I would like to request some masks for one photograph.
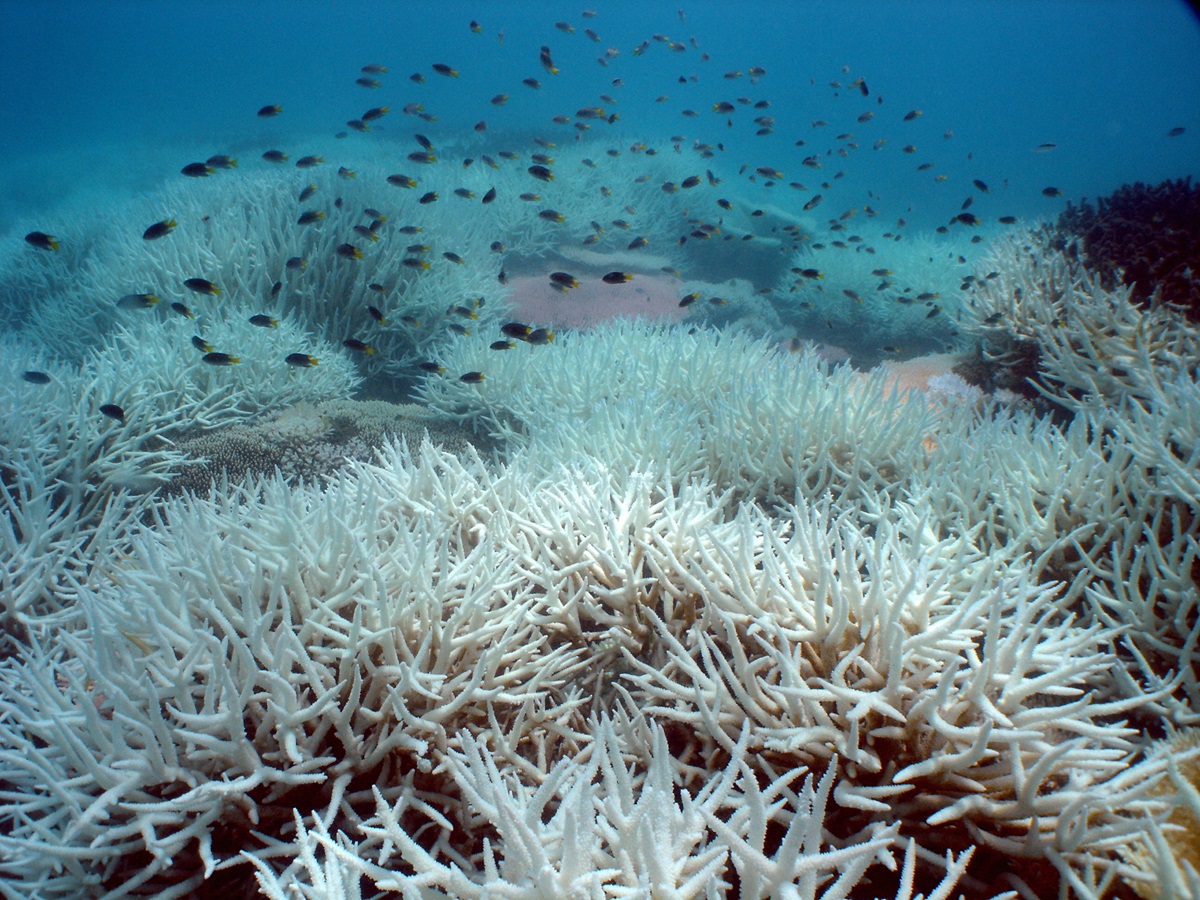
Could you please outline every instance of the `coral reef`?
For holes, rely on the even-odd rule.
[[[271,412],[251,422],[238,423],[192,437],[182,437],[176,448],[190,458],[203,459],[203,463],[187,465],[172,481],[171,490],[207,491],[211,483],[225,477],[232,480],[272,474],[277,468],[286,482],[317,481],[331,475],[353,460],[370,461],[386,441],[402,439],[415,446],[426,436],[441,449],[460,454],[471,444],[483,445],[485,441],[464,426],[440,420],[424,406],[373,401],[342,400],[303,404]]]
[[[866,240],[796,251],[830,237],[779,210],[756,217],[736,203],[705,238],[691,236],[685,191],[653,191],[634,214],[606,182],[679,178],[677,160],[636,145],[602,171],[583,144],[558,152],[560,173],[537,200],[563,217],[533,215],[524,165],[430,163],[427,172],[463,191],[423,205],[365,158],[355,178],[315,175],[327,220],[296,229],[296,184],[262,175],[177,186],[113,212],[114,230],[92,222],[62,229],[64,252],[3,261],[0,293],[10,335],[0,346],[0,893],[15,898],[128,897],[614,897],[997,898],[1099,900],[1124,889],[1181,898],[1198,878],[1176,843],[1195,798],[1196,745],[1161,740],[1200,723],[1200,479],[1200,335],[1171,303],[1144,305],[1038,231],[971,243]],[[684,323],[615,322],[497,351],[489,347],[510,312],[500,270],[541,273],[567,259],[594,276],[615,259],[645,263],[617,292],[657,278],[661,306],[700,292]],[[949,358],[861,373],[779,345],[807,327],[809,337],[851,339],[859,362],[954,345],[996,385],[1028,384],[1043,405],[1003,403],[948,375]],[[716,241],[765,257],[752,280],[660,273]],[[414,385],[420,409],[349,400],[365,379]],[[146,247],[131,224],[161,218],[165,208],[181,220],[173,239]],[[184,296],[181,278],[204,275],[221,285],[222,298]],[[352,223],[366,227],[359,260],[333,249]],[[164,301],[152,309],[118,309],[117,297],[154,289]],[[241,360],[212,366],[192,338]],[[284,365],[288,353],[315,354],[317,366]],[[187,300],[195,319],[163,308]],[[494,186],[494,203],[467,202]]]
[[[1085,199],[1077,205],[1071,202],[1056,222],[1060,247],[1074,240],[1080,243],[1086,263],[1097,274],[1107,290],[1122,284],[1131,288],[1134,300],[1145,307],[1153,297],[1182,309],[1192,321],[1200,321],[1200,203],[1200,185],[1193,185],[1191,176],[1150,185],[1139,182],[1123,185],[1108,196],[1099,198],[1094,206]]]
[[[294,814],[354,839],[362,873],[381,890],[423,885],[465,897],[535,881],[564,893],[654,880],[693,895],[736,878],[753,897],[755,879],[789,883],[804,872],[829,898],[852,886],[898,896],[894,853],[915,840],[907,866],[922,891],[963,876],[954,858],[973,842],[997,872],[1013,857],[1061,859],[1070,867],[1120,869],[1114,851],[1134,843],[1164,766],[1160,758],[1135,766],[1134,730],[1111,721],[1144,697],[1101,700],[1116,630],[1077,625],[1053,586],[1037,586],[1021,562],[996,565],[962,536],[937,539],[914,514],[879,520],[873,536],[828,506],[799,503],[770,515],[698,481],[679,485],[594,462],[548,470],[540,454],[520,455],[499,471],[423,446],[419,459],[395,447],[375,466],[356,465],[329,490],[288,487],[280,478],[165,505],[158,525],[137,534],[119,571],[78,598],[92,626],[87,634],[66,632],[4,673],[1,721],[10,809],[0,868],[46,897],[151,889],[160,897],[208,895],[241,875],[249,855],[263,873],[295,830]],[[676,831],[636,850],[637,836],[661,810]],[[45,817],[52,785],[70,785],[71,806]]]

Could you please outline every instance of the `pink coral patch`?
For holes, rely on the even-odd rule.
[[[935,354],[901,361],[887,361],[880,366],[887,374],[888,383],[894,385],[901,391],[909,389],[928,390],[930,379],[951,373],[952,367],[962,360],[957,356],[950,354]]]
[[[553,288],[548,276],[512,278],[509,283],[510,293],[508,300],[513,307],[512,316],[522,322],[541,327],[586,329],[619,318],[639,318],[659,322],[681,321],[689,311],[679,306],[678,282],[667,278],[635,274],[629,283],[610,285],[602,281],[599,274],[576,274],[581,286],[561,294]]]

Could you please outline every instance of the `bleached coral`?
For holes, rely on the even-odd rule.
[[[722,853],[747,887],[839,898],[909,837],[919,845],[918,883],[949,890],[966,863],[938,855],[978,841],[998,852],[1054,860],[1064,870],[1120,867],[1114,853],[1137,836],[1160,765],[1136,766],[1131,731],[1107,721],[1137,700],[1096,701],[1087,693],[1110,670],[1112,629],[1076,625],[1052,587],[1034,585],[1023,567],[990,565],[964,538],[943,538],[885,517],[867,535],[849,514],[801,503],[778,519],[699,483],[679,483],[586,460],[548,471],[535,453],[495,470],[424,447],[418,461],[396,448],[376,467],[360,467],[326,492],[271,481],[165,505],[162,522],[135,537],[111,584],[80,592],[90,631],[62,634],[3,671],[1,731],[9,792],[0,868],[50,898],[133,882],[178,897],[208,878],[233,878],[248,853],[261,874],[287,866],[296,819],[329,830],[325,853],[354,854],[380,891],[411,882],[462,897],[506,881],[553,893],[573,884],[609,896],[661,879],[708,897]],[[682,830],[640,858],[638,831],[665,816]],[[762,835],[778,827],[785,835],[775,854]],[[691,797],[667,800],[664,778]],[[798,793],[791,785],[805,769],[813,774]]]
[[[743,493],[788,498],[795,492],[814,498],[827,490],[852,495],[884,491],[924,465],[928,452],[925,441],[950,413],[936,415],[920,396],[888,392],[880,375],[863,380],[847,367],[828,371],[814,354],[788,354],[766,340],[708,330],[657,327],[625,322],[592,334],[563,334],[552,346],[518,346],[507,354],[491,353],[483,342],[459,342],[442,358],[448,372],[483,370],[488,378],[482,385],[466,385],[449,378],[430,378],[423,386],[423,401],[443,414],[481,418],[481,426],[506,439],[542,447],[549,457],[595,456],[622,470],[647,467],[680,479],[700,475]]]
[[[978,279],[972,301],[963,309],[964,328],[978,336],[985,359],[1002,364],[1034,349],[1037,355],[1039,390],[1068,409],[1094,412],[1107,408],[1120,410],[1128,400],[1149,400],[1159,380],[1174,378],[1200,354],[1200,333],[1177,311],[1163,304],[1144,309],[1133,302],[1130,287],[1105,290],[1099,277],[1077,259],[1049,246],[1037,231],[998,239],[980,267],[991,270],[996,277]]]
[[[1057,433],[1083,450],[1083,438],[1092,446],[1040,474],[1034,482],[1063,522],[1053,527],[1059,577],[1071,577],[1073,593],[1085,595],[1097,619],[1131,626],[1128,655],[1147,683],[1163,682],[1177,672],[1186,702],[1169,702],[1169,716],[1178,723],[1193,722],[1200,693],[1194,676],[1200,627],[1197,617],[1196,559],[1200,528],[1195,509],[1200,490],[1194,473],[1197,465],[1196,423],[1200,407],[1194,362],[1200,349],[1200,331],[1179,311],[1164,304],[1136,305],[1127,286],[1108,291],[1077,256],[1051,247],[1044,233],[1036,231],[999,241],[985,265],[994,267],[996,278],[983,280],[964,313],[987,363],[1023,366],[1033,387],[1075,418],[1069,427],[1046,432],[1058,444]]]

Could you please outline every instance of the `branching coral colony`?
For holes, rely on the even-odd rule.
[[[1134,306],[1126,287],[1107,287],[1078,260],[1033,237],[997,243],[958,326],[980,346],[976,369],[1026,363],[1057,418],[992,401],[932,399],[739,333],[626,324],[490,355],[485,337],[418,340],[401,323],[377,336],[401,359],[429,353],[450,372],[489,369],[483,384],[433,377],[422,388],[427,408],[490,433],[503,447],[496,457],[396,444],[315,484],[291,485],[280,475],[167,499],[152,489],[183,465],[176,412],[211,428],[298,402],[349,396],[360,371],[332,342],[364,316],[357,289],[333,268],[295,286],[290,313],[276,330],[245,325],[242,299],[209,323],[219,339],[246,347],[247,367],[222,382],[191,355],[182,321],[65,332],[86,362],[55,359],[44,335],[66,326],[33,302],[19,308],[26,336],[2,349],[3,609],[9,633],[0,670],[0,893],[11,898],[198,897],[257,891],[268,897],[756,897],[869,898],[1187,896],[1199,879],[1183,843],[1196,808],[1197,608],[1196,329],[1167,305]],[[383,253],[370,263],[415,317],[435,312],[440,290],[470,291],[483,266],[450,266],[429,293]],[[240,228],[234,216],[201,247],[181,244],[159,274],[230,257],[263,222]],[[320,348],[319,380],[254,365],[299,340]],[[234,294],[261,295],[269,266],[221,269]],[[545,225],[517,235],[530,259],[554,248]],[[586,222],[588,202],[557,183],[554,204]],[[272,217],[268,187],[250,184],[252,216]],[[112,401],[127,410],[124,421],[96,419],[93,407]],[[253,250],[281,266],[295,247],[263,245]],[[40,393],[19,378],[28,369],[52,376]],[[57,274],[21,272],[25,292]],[[466,229],[466,257],[489,251]]]

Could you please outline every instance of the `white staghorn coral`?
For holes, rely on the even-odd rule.
[[[1200,352],[1200,332],[1180,310],[1156,302],[1145,308],[1133,303],[1131,288],[1104,289],[1098,277],[1072,254],[1052,248],[1046,234],[1036,231],[999,241],[985,265],[994,267],[997,277],[979,281],[974,300],[965,311],[985,364],[1016,365],[1036,390],[1075,417],[1067,428],[1034,428],[1060,448],[1058,464],[1040,469],[1032,463],[1046,457],[1020,453],[1023,437],[1015,445],[983,439],[986,474],[1004,466],[995,450],[1008,445],[1010,459],[1022,459],[1020,481],[1004,475],[1005,489],[998,492],[993,474],[972,488],[969,481],[953,489],[963,496],[979,491],[966,505],[988,510],[987,520],[1012,514],[1009,506],[1015,498],[1034,527],[1017,532],[1035,538],[1029,549],[1056,577],[1071,580],[1071,594],[1086,598],[1092,616],[1105,623],[1131,627],[1124,654],[1145,684],[1173,684],[1178,693],[1153,709],[1180,724],[1194,722],[1200,693],[1194,674],[1200,625],[1194,612],[1200,599],[1196,586],[1200,525],[1195,513],[1200,491],[1196,435],[1200,404],[1194,362]],[[935,487],[932,496],[951,499],[945,490]],[[1034,489],[1021,501],[1022,481]]]
[[[242,365],[216,368],[202,363],[201,353],[187,343],[188,328],[180,322],[133,330],[120,329],[75,367],[51,362],[46,351],[13,339],[0,344],[0,467],[6,484],[0,503],[6,511],[0,530],[10,551],[3,567],[0,613],[20,623],[70,607],[71,571],[110,565],[105,547],[117,544],[133,519],[150,505],[152,492],[190,462],[173,444],[183,434],[234,422],[265,408],[322,396],[346,396],[358,380],[349,361],[334,354],[319,368],[297,372],[284,365],[274,341],[298,337],[286,326],[271,336],[236,318],[222,331],[249,351]],[[20,376],[26,370],[44,371],[51,377],[47,384],[30,384]],[[123,410],[119,421],[100,410],[110,403]]]
[[[135,537],[112,583],[79,592],[90,630],[61,635],[0,675],[7,806],[0,869],[48,897],[152,889],[163,898],[244,879],[247,854],[266,884],[298,853],[350,854],[379,891],[410,883],[464,897],[509,883],[536,897],[574,888],[618,897],[656,880],[698,897],[734,874],[752,895],[846,896],[857,882],[897,897],[959,881],[970,843],[1073,867],[1120,869],[1114,853],[1137,836],[1160,765],[1135,766],[1131,731],[1108,721],[1138,699],[1099,701],[1087,693],[1109,669],[1112,628],[1076,625],[1051,587],[1034,585],[1021,565],[988,564],[966,537],[939,538],[906,522],[873,516],[870,535],[858,515],[801,503],[774,517],[707,486],[614,469],[598,460],[547,470],[537,453],[521,454],[498,471],[424,447],[417,461],[400,448],[339,478],[330,489],[287,488],[280,479],[166,504],[159,522]],[[921,847],[902,885],[882,863],[909,838]],[[643,828],[675,821],[651,858],[638,853]],[[307,851],[283,843],[296,834],[294,808],[307,829]],[[42,814],[65,799],[73,814]],[[60,800],[48,786],[71,785]]]
[[[1001,364],[1036,349],[1038,370],[1037,389],[1058,404],[1075,411],[1121,410],[1127,400],[1148,401],[1157,393],[1155,386],[1187,369],[1200,353],[1200,334],[1178,311],[1161,304],[1145,310],[1133,302],[1131,287],[1108,290],[1101,285],[1100,278],[1077,259],[1049,247],[1039,233],[1031,232],[999,238],[980,266],[996,274],[994,278],[978,278],[972,302],[963,308],[964,327],[979,337],[984,358]]]
[[[966,415],[961,410],[938,414],[918,396],[889,391],[880,373],[864,380],[847,367],[829,371],[814,354],[788,354],[764,340],[706,330],[658,327],[625,322],[596,333],[562,335],[552,346],[518,346],[506,354],[491,353],[483,343],[459,342],[442,358],[448,371],[484,370],[487,382],[469,386],[448,378],[430,378],[423,385],[423,401],[443,414],[483,418],[480,425],[506,438],[536,445],[556,459],[593,455],[622,470],[650,467],[678,478],[701,475],[744,493],[789,498],[796,492],[813,498],[828,490],[853,496],[881,492],[923,466],[929,453],[925,442],[940,421]]]

